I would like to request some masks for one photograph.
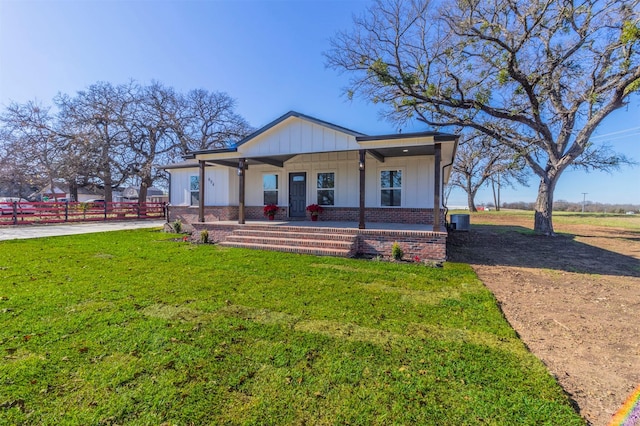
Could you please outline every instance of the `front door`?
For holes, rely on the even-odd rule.
[[[306,217],[306,172],[289,173],[289,217]]]

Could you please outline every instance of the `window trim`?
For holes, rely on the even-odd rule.
[[[262,205],[268,205],[263,201],[265,201],[264,197],[265,193],[264,181],[264,177],[268,175],[272,175],[277,177],[276,184],[277,186],[275,190],[276,194],[276,201],[277,199],[276,205],[280,205],[280,198],[282,187],[282,182],[281,173],[277,172],[268,172],[266,171],[262,173],[262,180],[261,178],[262,187],[261,191],[262,197]]]
[[[404,167],[389,167],[387,168],[379,168],[377,171],[377,203],[379,207],[384,208],[400,208],[404,207],[406,198],[404,195],[404,191],[406,175]],[[401,172],[401,187],[396,187],[382,188],[381,176],[382,172]],[[387,190],[400,190],[400,205],[394,206],[389,205],[389,206],[382,205],[382,189]]]
[[[189,194],[188,205],[191,207],[199,207],[200,203],[203,201],[199,199],[200,191],[200,186],[201,184],[199,175],[195,174],[195,175],[191,174],[193,175],[189,175]],[[198,183],[198,189],[196,190],[192,190],[191,188],[192,178],[195,178]],[[198,198],[198,204],[194,204],[193,201],[193,194],[196,193]]]
[[[315,182],[314,187],[315,193],[315,197],[316,203],[318,200],[318,190],[332,190],[334,195],[333,200],[334,203],[332,205],[328,205],[317,203],[320,205],[330,207],[334,207],[336,204],[336,190],[337,174],[336,170],[325,170],[315,171]],[[318,175],[322,173],[333,173],[333,188],[318,188]]]

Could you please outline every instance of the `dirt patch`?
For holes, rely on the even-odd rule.
[[[495,225],[474,225],[471,232],[451,234],[448,246],[449,260],[471,264],[480,278],[496,297],[507,319],[533,353],[543,361],[574,402],[581,415],[591,425],[606,425],[629,394],[640,382],[640,324],[638,320],[640,309],[640,231],[580,225],[556,225],[557,237],[551,238],[532,235],[530,220],[513,217],[498,217]]]

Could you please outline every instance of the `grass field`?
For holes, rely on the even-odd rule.
[[[619,214],[591,213],[561,212],[553,212],[553,221],[554,225],[561,225],[565,224],[576,225],[584,225],[608,227],[612,227],[633,230],[640,230],[640,214],[633,215]],[[498,211],[480,211],[476,213],[471,213],[471,224],[484,224],[507,223],[511,217],[516,219],[530,218],[530,225],[533,229],[534,219],[534,212],[522,210],[504,210]],[[469,214],[469,210],[451,210],[448,214]]]
[[[446,425],[487,424],[576,425],[584,423],[540,361],[530,354],[503,318],[494,299],[467,265],[447,263],[443,268],[232,249],[170,241],[172,235],[144,230],[31,240],[0,242],[0,424],[273,424]]]

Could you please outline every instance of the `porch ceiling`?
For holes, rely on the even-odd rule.
[[[296,156],[292,154],[293,155],[280,155],[257,157],[249,158],[245,158],[245,165],[267,164],[279,167],[283,167],[285,162]],[[237,156],[239,157],[217,160],[206,160],[206,164],[220,165],[230,167],[238,167],[239,161],[241,157]]]
[[[435,150],[433,144],[425,144],[423,145],[400,146],[381,148],[371,148],[365,149],[369,154],[380,162],[384,162],[384,159],[388,157],[406,157],[430,155],[434,155]],[[300,153],[302,154],[279,155],[255,157],[245,157],[245,165],[268,164],[282,168],[287,161],[299,155],[305,155],[311,153]],[[208,165],[220,165],[230,167],[238,167],[239,161],[242,157],[238,156],[222,159],[209,159],[205,160]]]
[[[371,149],[366,150],[374,155],[378,154],[383,157],[406,157],[426,155],[434,155],[435,151],[433,143],[429,145],[421,145],[398,147],[381,148]]]

